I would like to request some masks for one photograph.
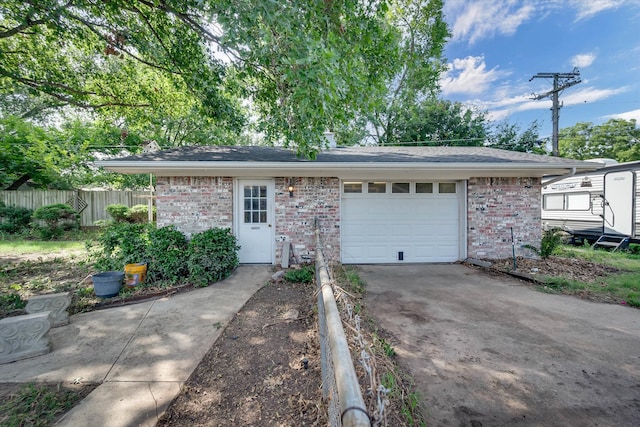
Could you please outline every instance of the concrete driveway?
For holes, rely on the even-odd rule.
[[[398,355],[400,365],[411,374],[423,398],[431,426],[503,426],[507,425],[564,426],[640,426],[640,309],[588,302],[577,298],[540,293],[513,279],[492,276],[470,267],[455,265],[359,266],[361,276],[367,283],[366,308],[383,329]]]

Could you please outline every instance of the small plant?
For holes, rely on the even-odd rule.
[[[18,310],[22,309],[26,306],[27,302],[21,298],[19,294],[13,293],[7,294],[0,294],[0,311],[7,311]]]
[[[306,266],[301,268],[289,270],[285,273],[284,278],[287,282],[294,283],[312,283],[315,275],[315,271],[313,266]]]
[[[147,205],[139,204],[140,205],[135,205],[129,209],[126,214],[126,217],[129,222],[136,223],[147,223],[148,221],[149,210]],[[156,215],[156,210],[153,206],[152,212],[153,216],[153,220],[155,221]]]
[[[43,206],[35,210],[33,214],[33,224],[39,235],[44,240],[53,240],[61,236],[65,230],[78,229],[80,225],[80,216],[71,206],[64,204],[53,204],[51,205]]]
[[[106,207],[106,211],[112,218],[116,222],[128,222],[127,214],[129,210],[128,206],[121,204],[111,204]]]
[[[396,355],[396,353],[391,344],[387,342],[382,338],[380,338],[379,341],[384,353],[387,357],[392,357]]]
[[[237,253],[240,248],[237,244],[236,237],[230,233],[229,228],[214,228],[194,235],[189,243],[188,250],[188,258],[187,263],[190,277],[195,286],[201,287],[208,286],[211,282],[215,282],[223,279],[229,276],[234,269],[238,266],[239,262]]]
[[[554,229],[545,230],[542,237],[541,241],[540,248],[530,245],[524,245],[524,247],[529,249],[535,252],[539,256],[543,259],[545,259],[552,255],[562,244],[562,230],[556,228],[552,228]]]

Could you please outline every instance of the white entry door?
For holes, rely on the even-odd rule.
[[[274,257],[274,211],[273,207],[274,199],[274,184],[272,180],[239,180],[236,204],[236,217],[238,242],[241,247],[238,255],[240,263],[273,263]]]

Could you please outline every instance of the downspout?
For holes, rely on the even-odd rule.
[[[574,176],[576,173],[576,167],[572,167],[570,172],[564,175],[561,175],[551,179],[548,181],[542,182],[542,186],[546,186],[570,177]]]

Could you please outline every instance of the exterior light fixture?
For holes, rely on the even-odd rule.
[[[290,197],[293,197],[294,193],[294,189],[293,180],[290,180],[289,182],[288,189]]]

